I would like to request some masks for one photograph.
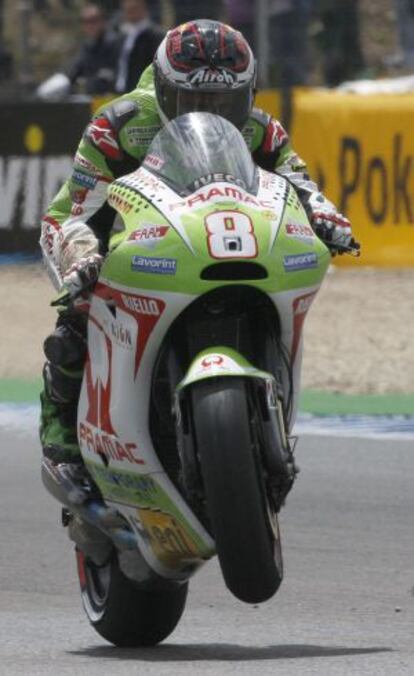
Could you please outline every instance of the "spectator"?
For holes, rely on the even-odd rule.
[[[414,0],[395,0],[396,8],[398,33],[401,49],[401,53],[398,60],[395,57],[396,65],[412,68],[414,65]]]
[[[175,23],[178,25],[190,21],[198,19],[209,19],[220,20],[223,9],[223,4],[222,0],[210,0],[208,3],[204,0],[173,0],[173,4],[175,15]]]
[[[307,84],[309,69],[308,44],[309,46],[308,31],[312,6],[312,0],[269,0],[269,46],[270,50],[269,61],[273,65],[272,84],[281,87],[288,87]]]
[[[67,71],[68,76],[72,84],[82,78],[85,82],[85,91],[89,94],[102,94],[114,91],[116,70],[120,47],[120,38],[113,33],[107,30],[107,24],[104,10],[97,4],[88,4],[82,9],[80,17],[83,31],[87,39]]]
[[[116,91],[121,93],[129,91],[135,88],[142,72],[152,61],[156,50],[163,38],[164,34],[160,27],[152,23],[149,16],[148,6],[145,0],[121,0],[122,15],[121,20],[121,30],[126,36],[120,53],[116,83]]]
[[[0,37],[0,81],[4,81],[10,79],[12,75],[13,65],[13,60],[11,54],[2,46]]]
[[[89,3],[81,10],[80,17],[81,27],[86,39],[75,58],[64,73],[59,73],[51,77],[39,87],[37,92],[41,99],[58,99],[67,94],[76,83],[83,83],[85,93],[92,95],[100,95],[114,91],[116,72],[121,43],[120,38],[107,29],[107,23],[103,8],[99,4]]]
[[[318,12],[324,29],[320,37],[320,41],[324,56],[324,68],[325,80],[328,85],[334,87],[346,80],[353,80],[364,70],[364,61],[360,45],[359,26],[359,11],[358,0],[318,0],[317,5]]]
[[[246,39],[253,51],[255,51],[255,43],[254,8],[253,0],[225,0],[225,4],[227,13],[227,18],[230,25],[240,31]]]

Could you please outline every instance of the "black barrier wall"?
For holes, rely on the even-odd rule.
[[[52,104],[24,102],[1,104],[0,109],[0,253],[37,252],[40,232],[40,220],[50,201],[70,173],[73,157],[84,129],[90,117],[90,103]]]

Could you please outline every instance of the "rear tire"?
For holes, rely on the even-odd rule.
[[[106,640],[119,647],[139,647],[156,645],[171,634],[181,617],[185,606],[189,583],[178,585],[171,584],[171,588],[157,589],[140,589],[138,585],[127,578],[121,571],[115,553],[108,563],[103,566],[98,566],[84,556],[82,552],[77,550],[78,571],[84,608],[90,622],[96,631]]]
[[[229,378],[207,379],[196,383],[191,390],[193,423],[196,446],[199,457],[207,505],[207,509],[222,571],[227,586],[236,597],[248,603],[256,603],[265,601],[274,595],[282,580],[281,560],[275,561],[275,542],[270,522],[261,464],[257,447],[253,440],[249,413],[247,387],[245,378]],[[277,542],[277,553],[280,554],[280,544]]]

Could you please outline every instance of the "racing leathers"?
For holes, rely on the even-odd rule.
[[[48,273],[57,289],[68,288],[73,295],[84,283],[92,285],[97,278],[102,257],[107,250],[110,234],[116,224],[116,213],[106,202],[108,184],[117,178],[139,168],[154,137],[162,125],[158,112],[153,80],[153,73],[151,65],[143,74],[135,90],[117,99],[96,113],[86,129],[75,156],[72,174],[55,197],[43,219],[40,243]],[[86,319],[74,310],[60,311],[57,331],[44,343],[47,360],[44,371],[45,387],[42,397],[41,439],[45,454],[57,461],[70,461],[80,456],[76,436],[76,413],[85,354]],[[260,110],[254,108],[242,133],[257,165],[267,170],[281,174],[293,184],[318,235],[324,229],[330,231],[331,241],[350,241],[350,224],[318,190],[307,174],[306,166],[291,147],[287,133],[278,121]]]

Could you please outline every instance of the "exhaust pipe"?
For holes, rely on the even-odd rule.
[[[87,487],[84,488],[75,481],[70,466],[64,463],[55,465],[48,458],[44,457],[42,461],[41,475],[43,484],[51,495],[72,512],[79,516],[92,526],[96,527],[109,538],[119,550],[139,549],[138,539],[123,516],[116,510],[95,499],[91,499]]]

